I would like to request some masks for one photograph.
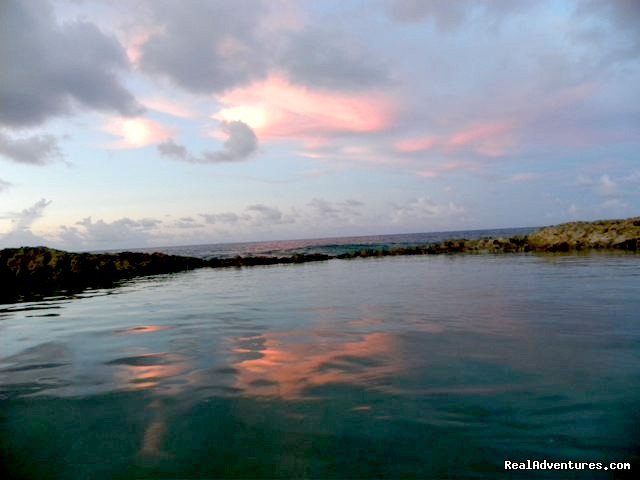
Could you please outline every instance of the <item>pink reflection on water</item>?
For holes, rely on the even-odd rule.
[[[159,353],[155,354],[144,354],[124,359],[117,364],[118,368],[114,376],[116,381],[125,390],[141,390],[155,388],[165,395],[175,395],[184,390],[185,386],[184,378],[189,378],[184,374],[192,368],[189,362],[182,356],[172,354]]]
[[[145,333],[152,333],[161,331],[166,330],[170,328],[169,326],[151,325],[143,325],[134,327],[118,332],[122,335],[131,335]]]
[[[253,338],[254,342],[259,345],[253,352],[260,355],[260,358],[241,360],[234,364],[238,372],[235,386],[250,395],[275,395],[290,399],[304,398],[308,389],[331,384],[349,384],[375,388],[376,381],[397,373],[403,367],[394,359],[398,344],[395,335],[382,332],[351,336],[353,341],[338,340],[316,332],[292,332],[287,334],[277,333],[269,333]]]
[[[174,396],[183,392],[190,384],[189,380],[193,378],[188,373],[193,367],[184,356],[164,353],[149,353],[120,359],[116,361],[117,369],[115,376],[116,381],[124,390],[152,390],[164,396]],[[140,456],[159,458],[169,456],[163,449],[163,445],[167,430],[167,418],[166,408],[161,398],[156,398],[150,402],[147,408],[153,418],[145,430],[139,452]],[[149,326],[149,329],[142,327],[137,327],[128,330],[126,334],[156,331],[154,326]]]

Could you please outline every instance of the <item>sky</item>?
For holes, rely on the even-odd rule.
[[[569,221],[638,216],[640,207],[640,0],[343,0],[337,1],[179,0],[1,0],[0,5],[0,246],[45,245],[72,250],[83,250],[549,225]]]

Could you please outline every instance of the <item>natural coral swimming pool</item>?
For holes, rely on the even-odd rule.
[[[504,460],[636,461],[640,430],[636,414],[640,401],[640,256],[594,254],[590,255],[543,255],[400,257],[237,269],[207,269],[135,280],[113,290],[90,291],[76,297],[1,306],[0,313],[0,451],[2,466],[12,477],[23,478],[420,477],[492,477],[502,473]],[[563,472],[536,472],[546,478]]]

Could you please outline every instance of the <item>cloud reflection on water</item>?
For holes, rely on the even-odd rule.
[[[235,381],[235,387],[241,389],[244,394],[257,396],[274,395],[288,399],[301,399],[309,396],[309,391],[315,387],[333,384],[349,384],[375,388],[379,381],[390,375],[397,374],[402,366],[393,358],[398,346],[395,336],[389,333],[379,332],[348,336],[348,340],[342,337],[331,338],[316,332],[292,331],[285,333],[267,333],[254,337],[238,339],[240,344],[250,342],[252,348],[236,348],[233,352],[242,357],[232,365],[238,371]]]
[[[118,359],[108,363],[118,365],[118,369],[115,374],[116,383],[127,389],[132,389],[136,390],[152,388],[157,388],[164,395],[177,394],[184,389],[181,381],[176,382],[190,369],[190,362],[182,356],[171,354],[146,354],[137,356]]]

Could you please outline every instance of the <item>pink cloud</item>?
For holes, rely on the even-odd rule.
[[[328,155],[324,153],[319,153],[315,151],[311,150],[306,150],[302,151],[294,152],[298,155],[308,158],[320,160],[325,159],[329,156]]]
[[[515,143],[512,133],[514,125],[508,122],[489,122],[472,126],[457,132],[448,138],[444,143],[445,149],[449,151],[462,150],[471,150],[480,155],[490,157],[499,157],[504,155]]]
[[[325,148],[330,146],[330,142],[329,138],[315,137],[304,138],[303,143],[304,147],[308,149],[315,150]]]
[[[451,160],[435,165],[430,168],[423,169],[416,172],[416,175],[425,178],[435,178],[446,174],[458,172],[464,172],[481,173],[487,166],[483,163],[479,162],[455,160]]]
[[[317,90],[292,84],[281,74],[273,74],[265,80],[246,87],[234,89],[218,99],[225,106],[213,117],[219,120],[239,120],[248,124],[262,140],[277,139],[294,139],[308,142],[312,139],[317,142],[328,136],[345,133],[368,133],[381,131],[389,127],[394,117],[394,107],[389,99],[380,94],[348,94]]]
[[[178,102],[161,98],[149,98],[142,101],[145,108],[169,115],[181,118],[196,118],[196,113],[186,106]]]
[[[514,130],[516,126],[510,122],[498,121],[500,122],[488,122],[471,125],[462,129],[437,137],[432,135],[402,139],[393,144],[396,152],[404,154],[422,153],[428,151],[436,151],[446,155],[462,152],[471,152],[484,157],[500,157],[505,155],[515,144]]]
[[[103,128],[103,131],[120,138],[107,147],[117,149],[124,149],[141,148],[153,144],[165,141],[174,136],[174,130],[150,119],[140,118],[126,118],[116,117],[107,121]]]
[[[142,48],[144,44],[149,38],[151,34],[150,33],[144,34],[141,33],[136,35],[130,39],[130,42],[125,46],[125,50],[129,61],[133,64],[138,64],[142,55]]]
[[[395,147],[398,152],[403,153],[414,153],[429,150],[436,146],[438,142],[435,138],[431,137],[424,137],[422,138],[413,138],[401,140],[395,143]]]
[[[332,143],[326,146],[308,147],[295,153],[301,156],[313,159],[335,161],[342,163],[369,165],[373,164],[398,167],[398,166],[410,164],[410,159],[406,158],[400,158],[395,155],[390,155],[383,150],[378,148],[374,145],[369,144],[365,145],[353,143],[351,140],[345,141],[341,139],[335,139]]]
[[[142,50],[144,46],[153,35],[164,32],[163,26],[146,25],[144,26],[138,26],[121,33],[121,40],[125,48],[126,55],[131,63],[137,66],[142,56]]]
[[[427,178],[436,178],[440,176],[441,176],[441,172],[436,169],[432,170],[423,170],[416,172],[416,175],[420,177]]]

